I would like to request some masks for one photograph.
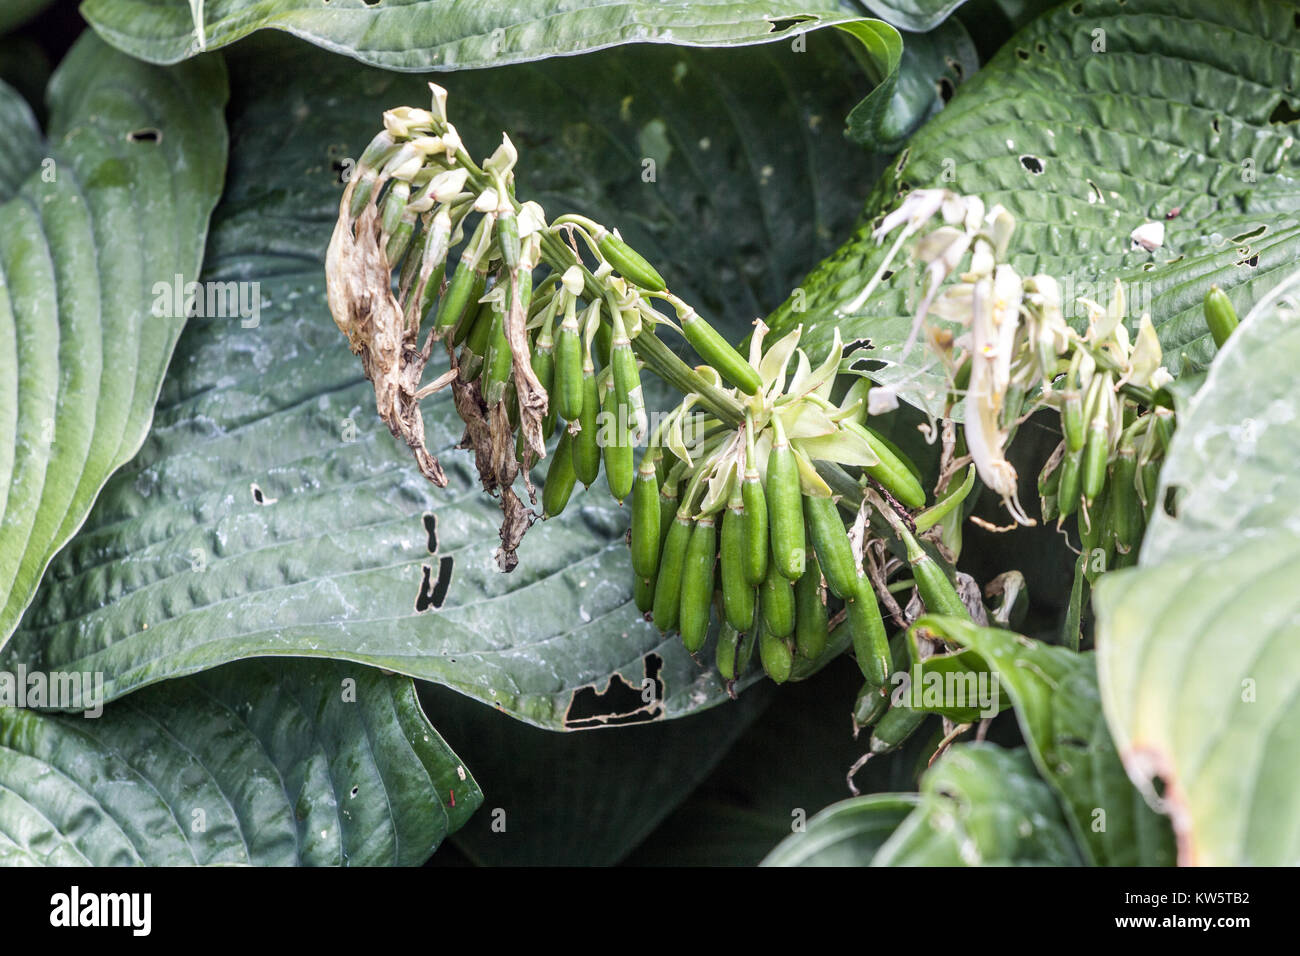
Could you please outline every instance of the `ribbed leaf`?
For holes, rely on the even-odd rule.
[[[182,313],[153,314],[154,286],[192,280],[198,272],[208,218],[221,186],[227,145],[222,111],[227,94],[222,63],[206,58],[170,71],[137,63],[88,34],[74,46],[52,79],[49,91],[51,126],[48,142],[41,142],[29,111],[7,87],[0,87],[0,166],[0,299],[0,645],[12,633],[52,555],[74,534],[107,477],[134,454],[144,439],[166,365],[185,319]]]
[[[1133,324],[1144,309],[1152,313],[1172,372],[1213,352],[1201,312],[1201,298],[1212,281],[1224,286],[1243,312],[1300,256],[1300,154],[1293,145],[1300,136],[1293,85],[1300,72],[1300,30],[1293,6],[1280,0],[1251,0],[1227,5],[1211,0],[1082,0],[1058,7],[1026,27],[911,140],[893,175],[881,182],[867,205],[867,220],[895,204],[902,189],[943,186],[1007,206],[1019,222],[1012,249],[1018,270],[1051,274],[1060,281],[1074,320],[1084,319],[1075,296],[1108,298],[1114,278],[1125,281]],[[913,403],[937,410],[945,391],[935,369],[922,370],[923,348],[898,365],[917,299],[914,268],[901,269],[859,315],[841,316],[836,310],[854,297],[873,274],[882,252],[868,236],[869,224],[802,283],[803,295],[794,297],[769,321],[777,330],[805,323],[803,345],[816,351],[827,347],[837,324],[846,340],[869,339],[874,348],[861,356],[889,365],[877,373],[881,381],[906,381],[902,394]],[[1146,222],[1165,225],[1164,245],[1151,253],[1134,245],[1129,233]]]
[[[1300,803],[1295,774],[1300,761],[1297,703],[1300,698],[1300,632],[1296,578],[1300,573],[1299,472],[1300,414],[1292,371],[1300,353],[1300,278],[1292,278],[1249,314],[1213,363],[1204,384],[1183,413],[1162,474],[1158,501],[1169,502],[1173,513],[1157,512],[1145,536],[1139,568],[1103,576],[1096,593],[1099,668],[1106,715],[1127,769],[1138,785],[1154,792],[1157,777],[1178,837],[1179,863],[1209,865],[1293,865],[1300,861]]]
[[[460,827],[483,799],[476,782],[424,717],[409,679],[383,676],[373,669],[333,662],[264,661],[233,664],[198,676],[150,688],[107,707],[99,718],[45,714],[9,707],[0,710],[0,865],[369,865],[422,863],[447,834]]]
[[[762,866],[794,867],[799,866],[819,867],[830,866],[855,867],[868,865],[879,849],[920,802],[920,796],[912,794],[874,794],[833,804],[807,821],[806,829],[786,837],[762,862]]]

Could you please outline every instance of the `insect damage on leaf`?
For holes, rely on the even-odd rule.
[[[639,687],[631,683],[620,673],[615,672],[610,677],[603,691],[598,691],[594,685],[583,686],[573,693],[564,720],[565,730],[579,730],[651,722],[663,718],[665,690],[660,674],[663,662],[659,654],[651,653],[644,658],[644,677]]]

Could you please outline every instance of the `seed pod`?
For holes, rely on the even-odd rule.
[[[775,436],[768,459],[766,493],[771,541],[771,558],[780,574],[792,581],[797,580],[803,573],[805,562],[804,546],[805,536],[800,479],[793,451],[790,447],[779,417],[774,416]]]
[[[512,210],[498,213],[496,220],[496,233],[507,273],[512,272],[518,269],[521,252],[521,245],[516,214]]]
[[[409,183],[398,180],[393,183],[384,200],[381,222],[381,228],[383,236],[391,236],[395,234],[402,220],[410,194],[410,188]]]
[[[754,586],[746,579],[745,515],[741,493],[737,486],[733,491],[722,519],[720,557],[720,576],[725,618],[738,631],[745,631],[751,627],[755,604]]]
[[[1238,317],[1228,296],[1216,285],[1212,285],[1204,298],[1203,307],[1207,325],[1217,348],[1221,349],[1239,323]]]
[[[775,635],[764,625],[759,626],[757,640],[761,662],[765,672],[772,681],[779,684],[789,680],[793,667],[793,655],[785,640]]]
[[[478,378],[483,368],[484,358],[492,331],[493,324],[498,314],[491,299],[478,305],[473,318],[473,323],[467,336],[460,356],[458,377],[461,382],[471,382]]]
[[[823,597],[821,583],[822,573],[815,553],[810,559],[804,574],[794,586],[796,615],[795,626],[795,644],[798,655],[809,661],[817,660],[824,653],[828,640],[829,626],[828,613]]]
[[[578,420],[581,429],[574,438],[575,471],[579,481],[589,488],[600,474],[601,451],[598,440],[600,408],[597,375],[588,350],[584,357],[582,377],[583,394],[581,412]]]
[[[1116,551],[1123,555],[1134,553],[1141,541],[1143,521],[1136,485],[1137,464],[1135,451],[1130,448],[1121,448],[1116,459],[1108,497],[1110,504]]]
[[[677,627],[680,608],[680,592],[687,548],[691,538],[694,523],[689,516],[679,511],[669,529],[660,559],[652,612],[654,622],[661,632],[668,633]]]
[[[760,589],[760,612],[768,632],[779,638],[784,638],[792,634],[795,628],[795,606],[794,587],[790,580],[780,574],[773,559],[769,564],[769,570]]]
[[[1144,503],[1144,518],[1148,523],[1151,519],[1157,506],[1159,472],[1161,463],[1159,459],[1153,459],[1140,466],[1139,473]]]
[[[1081,368],[1084,352],[1078,349],[1072,357],[1066,377],[1061,414],[1062,429],[1068,451],[1075,452],[1082,450],[1086,436],[1086,425],[1083,408],[1084,402],[1083,388],[1086,383],[1080,381]]]
[[[866,682],[859,691],[855,700],[853,711],[853,720],[855,731],[874,725],[889,708],[890,697],[888,688],[879,686]]]
[[[634,600],[637,607],[643,614],[651,612],[653,605],[655,586],[654,578],[644,578],[639,576],[634,576]]]
[[[532,292],[532,275],[530,270],[520,270],[514,279],[513,286],[508,285],[506,289],[507,298],[502,309],[494,312],[485,360],[486,384],[483,393],[489,407],[498,404],[513,376],[513,354],[506,331],[508,317],[517,306],[523,316],[527,314]],[[517,305],[510,299],[517,295]]]
[[[888,684],[893,667],[888,638],[875,594],[869,579],[860,577],[857,592],[852,600],[846,601],[846,624],[849,628],[858,665],[867,681],[882,687]]]
[[[451,328],[451,340],[454,347],[459,347],[464,343],[471,333],[480,309],[480,301],[487,290],[487,273],[482,270],[469,270],[463,265],[461,271],[467,271],[466,281],[470,290],[458,318]],[[452,294],[449,289],[447,298]]]
[[[571,454],[571,438],[567,431],[561,435],[553,454],[543,489],[543,511],[544,519],[554,517],[562,513],[568,502],[574,488],[576,477],[573,470]]]
[[[755,395],[762,387],[762,381],[757,371],[711,326],[692,309],[679,317],[683,333],[697,353],[727,381],[749,395]]]
[[[692,532],[682,573],[679,618],[679,628],[683,644],[689,653],[695,654],[702,648],[707,637],[714,580],[714,566],[717,550],[717,533],[713,515],[704,515],[698,519]]]
[[[630,494],[635,476],[635,450],[631,435],[625,432],[618,421],[612,376],[606,378],[605,401],[602,411],[606,417],[604,427],[603,457],[606,477],[611,495],[620,503]]]
[[[863,469],[901,503],[911,509],[924,508],[926,501],[926,494],[917,474],[916,466],[909,461],[887,441],[872,429],[847,419],[842,425],[865,440],[879,460],[878,464]]]
[[[579,420],[582,411],[584,393],[583,370],[583,351],[576,311],[576,299],[566,294],[565,313],[555,345],[555,389],[556,409],[559,415],[567,421]]]
[[[836,597],[847,600],[857,592],[859,573],[845,527],[840,518],[839,511],[833,499],[806,495],[803,500],[805,518],[816,559],[808,563],[810,567],[820,566],[820,573],[825,577],[828,588]]]
[[[613,310],[613,333],[611,353],[611,363],[619,416],[618,427],[623,428],[625,422],[638,442],[643,436],[648,426],[643,393],[636,359],[621,314]]]
[[[1100,410],[1090,425],[1082,459],[1080,484],[1083,500],[1091,505],[1100,493],[1105,482],[1109,449],[1109,424]]]
[[[634,571],[639,577],[652,578],[658,570],[661,514],[658,479],[651,451],[647,450],[642,456],[633,487],[631,510],[631,558]],[[725,550],[726,526],[724,522],[723,536]]]
[[[879,720],[874,729],[868,745],[869,752],[874,755],[890,752],[902,745],[925,721],[929,714],[898,703],[891,707]]]
[[[970,613],[943,569],[920,545],[918,541],[904,528],[899,527],[899,531],[905,545],[916,588],[929,614],[954,616],[967,620],[971,619]]]
[[[661,292],[666,290],[666,283],[654,267],[622,239],[607,231],[601,231],[595,239],[601,255],[619,274],[632,283],[653,292]]]
[[[679,506],[678,495],[678,482],[673,479],[671,473],[660,490],[659,550],[662,555],[665,540],[675,518]]]
[[[543,436],[549,438],[553,431],[556,418],[555,401],[552,393],[554,381],[554,345],[550,319],[549,315],[544,320],[538,331],[531,354],[531,364],[533,371],[542,387],[548,394],[548,408],[543,423]]]
[[[715,652],[715,663],[720,676],[728,683],[735,681],[738,676],[737,660],[744,634],[736,629],[724,618],[721,624]]]
[[[751,587],[757,587],[766,578],[770,547],[768,527],[768,508],[765,493],[757,468],[747,468],[741,487],[744,510],[744,565],[745,579]]]
[[[1061,474],[1057,492],[1058,522],[1074,513],[1078,507],[1081,489],[1081,470],[1083,454],[1082,449],[1071,453],[1068,448],[1060,467]]]

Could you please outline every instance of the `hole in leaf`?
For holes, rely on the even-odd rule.
[[[265,494],[257,483],[250,483],[250,490],[254,503],[260,506],[265,506],[275,504],[279,498],[271,498],[265,495]]]
[[[959,82],[964,78],[964,68],[961,62],[950,56],[945,57],[946,64],[957,78]]]
[[[1216,116],[1212,118],[1211,125],[1212,129],[1217,135],[1221,130],[1219,118]]]
[[[905,166],[910,153],[910,146],[901,152],[895,166],[895,172],[901,174]]]
[[[644,682],[639,686],[634,685],[619,673],[612,674],[604,690],[599,692],[594,685],[583,687],[574,692],[564,719],[565,729],[573,730],[651,722],[663,715],[664,685],[660,677],[663,662],[659,654],[651,653],[644,658],[644,681],[650,682],[648,687]]]
[[[161,131],[156,128],[144,128],[128,133],[126,138],[129,142],[136,143],[146,142],[155,144],[161,142],[162,135]]]
[[[1022,61],[1028,61],[1030,58],[1030,52],[1022,48],[1016,48],[1016,56]]]
[[[770,21],[769,33],[779,33],[793,28],[805,23],[816,22],[821,18],[814,16],[798,16],[788,18],[774,19]]]
[[[423,514],[422,522],[427,534],[427,551],[431,554],[436,553],[438,548],[437,525],[437,520],[436,516],[430,513]]]
[[[1178,501],[1180,489],[1175,486],[1166,487],[1164,498],[1161,506],[1167,516],[1174,518],[1178,518]]]
[[[1240,234],[1231,238],[1231,241],[1235,243],[1244,242],[1251,239],[1259,237],[1265,234],[1268,228],[1267,223],[1259,226],[1255,229],[1245,233]]]
[[[422,566],[422,574],[420,588],[415,601],[415,613],[423,613],[431,608],[437,610],[444,603],[452,577],[453,559],[449,556],[444,556],[439,560],[437,580],[432,579],[432,566],[427,564]]]
[[[1238,260],[1235,264],[1238,266],[1246,266],[1250,268],[1257,268],[1259,261],[1258,253],[1249,257]]]
[[[350,795],[353,799],[358,795],[359,791],[359,786],[354,786],[350,791]]]
[[[844,345],[842,355],[847,356],[857,351],[875,349],[869,338],[859,338],[850,341]]]
[[[1041,55],[1047,53],[1047,46],[1044,42],[1040,41],[1035,45],[1036,52]]]
[[[1020,162],[1023,167],[1032,174],[1037,175],[1041,175],[1044,170],[1044,162],[1038,158],[1031,155],[1021,155]]]
[[[937,90],[941,99],[945,104],[950,101],[955,92],[955,86],[949,78],[945,77],[941,77],[937,83]]]
[[[1277,104],[1269,116],[1269,122],[1275,124],[1288,124],[1300,120],[1300,112],[1283,98],[1280,98]]]
[[[1083,3],[1076,3],[1070,7],[1069,11],[1072,15],[1076,16],[1080,15],[1083,11]]]
[[[887,367],[887,363],[881,360],[868,358],[865,357],[852,363],[851,368],[856,371],[869,372],[875,372]]]

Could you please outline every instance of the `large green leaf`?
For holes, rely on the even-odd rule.
[[[100,866],[214,864],[293,865],[419,865],[472,814],[483,799],[476,782],[421,712],[411,681],[336,662],[258,661],[234,664],[197,676],[149,688],[107,707],[99,718],[48,714],[10,707],[0,709],[0,865],[32,864]]]
[[[881,793],[839,802],[825,809],[807,821],[806,829],[787,836],[762,862],[762,866],[833,866],[856,867],[869,863],[879,849],[916,807],[920,799],[917,794]]]
[[[750,44],[796,35],[821,26],[857,19],[836,0],[691,0],[672,4],[654,0],[633,0],[613,5],[595,0],[576,0],[556,9],[544,0],[335,0],[223,0],[83,0],[81,13],[109,42],[142,59],[168,64],[224,46],[261,29],[285,30],[332,51],[346,53],[367,64],[394,70],[459,70],[511,64],[553,56],[580,53],[628,43],[665,43],[706,46]]]
[[[1017,217],[1014,264],[1024,272],[1047,272],[1060,281],[1075,320],[1084,318],[1073,299],[1085,294],[1106,300],[1115,277],[1125,281],[1134,318],[1148,308],[1159,331],[1171,372],[1212,352],[1199,304],[1211,281],[1229,289],[1239,308],[1247,308],[1300,256],[1300,134],[1293,84],[1300,73],[1300,30],[1293,6],[1280,0],[1255,0],[1227,5],[1211,0],[1081,0],[1058,7],[1019,32],[911,141],[892,174],[880,183],[867,206],[867,220],[895,204],[902,189],[939,185],[1003,204]],[[907,400],[936,410],[945,391],[935,369],[921,370],[922,348],[898,365],[913,317],[915,268],[900,269],[860,314],[841,316],[836,310],[854,297],[873,273],[883,251],[869,238],[869,220],[854,238],[810,275],[770,322],[777,329],[805,323],[808,347],[825,348],[838,324],[847,339],[868,338],[874,348],[862,355],[887,364],[876,374],[884,381],[902,382]],[[1130,231],[1149,221],[1166,225],[1164,245],[1151,254],[1131,243]]]
[[[1038,770],[1057,793],[1076,838],[1094,864],[1108,866],[1165,866],[1173,864],[1173,837],[1167,820],[1156,815],[1127,777],[1105,723],[1098,689],[1095,656],[1045,644],[1002,630],[946,618],[942,633],[982,656],[1011,697],[1025,739]]]
[[[481,491],[468,454],[454,450],[462,431],[448,399],[435,397],[424,404],[428,438],[452,477],[446,491],[429,486],[374,415],[373,394],[325,308],[322,260],[341,190],[337,171],[370,140],[382,109],[428,99],[422,78],[357,68],[356,64],[286,39],[262,50],[245,44],[231,54],[232,74],[251,78],[232,108],[232,138],[239,143],[208,251],[208,279],[260,283],[256,326],[229,315],[193,317],[167,378],[151,439],[136,461],[110,485],[89,524],[54,569],[9,658],[103,671],[109,696],[250,655],[303,655],[356,660],[443,683],[543,727],[572,729],[677,716],[726,699],[717,677],[642,619],[631,603],[624,514],[600,482],[527,536],[514,574],[496,572],[497,505]],[[468,143],[487,153],[506,127],[521,147],[520,194],[538,197],[552,214],[571,208],[617,225],[656,258],[678,289],[726,311],[737,326],[783,295],[788,283],[842,227],[864,163],[829,121],[855,99],[843,78],[843,48],[815,37],[804,55],[769,47],[702,52],[656,47],[448,77],[457,124]],[[607,93],[580,114],[569,91],[595,78]],[[643,183],[639,135],[660,151],[657,183]],[[273,73],[253,68],[269,54],[278,64]]]
[[[455,846],[479,865],[609,866],[623,861],[699,784],[768,705],[774,695],[771,685],[757,685],[744,693],[738,702],[676,720],[600,733],[557,734],[529,726],[444,688],[422,685],[422,696],[445,736],[470,755],[485,796],[485,808],[453,838]]]
[[[880,17],[902,29],[914,32],[925,32],[933,29],[945,21],[951,13],[963,4],[966,0],[861,0],[864,6]]]
[[[1184,414],[1161,474],[1160,502],[1170,501],[1174,513],[1157,512],[1144,539],[1139,568],[1103,576],[1096,594],[1099,664],[1105,712],[1130,776],[1150,791],[1158,777],[1177,832],[1180,863],[1214,865],[1293,865],[1300,861],[1300,793],[1295,780],[1300,758],[1297,702],[1300,689],[1300,599],[1294,583],[1300,572],[1300,530],[1296,519],[1300,490],[1300,408],[1291,371],[1300,354],[1300,276],[1261,301],[1225,345]]]
[[[916,866],[1077,865],[1082,861],[1050,788],[1036,775],[1033,762],[1024,750],[1008,750],[989,744],[957,744],[935,763],[922,780],[920,805],[906,818],[869,861],[874,866]]]
[[[133,455],[143,442],[166,365],[184,322],[184,314],[154,312],[156,284],[172,285],[197,276],[208,218],[221,187],[227,146],[222,111],[227,92],[222,63],[207,57],[170,71],[140,64],[88,34],[74,46],[50,82],[50,139],[42,142],[28,110],[8,87],[0,87],[0,139],[4,171],[0,178],[0,274],[0,645],[12,633],[50,559],[80,526],[105,479]]]

